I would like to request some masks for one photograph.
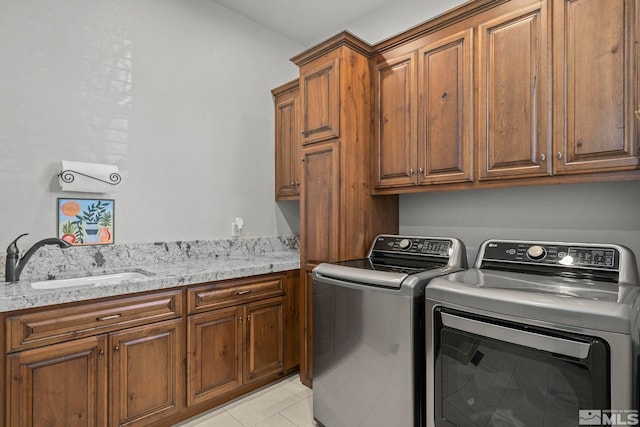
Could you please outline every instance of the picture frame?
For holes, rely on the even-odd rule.
[[[75,246],[100,245],[114,244],[115,224],[115,199],[66,198],[57,198],[57,237]]]

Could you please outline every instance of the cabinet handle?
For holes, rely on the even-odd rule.
[[[99,350],[99,353],[98,354],[100,358],[103,358],[104,356],[104,350]]]
[[[110,315],[96,318],[96,321],[103,321],[116,319],[121,317],[122,315],[118,313],[119,314]]]
[[[561,160],[563,158],[563,154],[562,152],[558,152],[557,155],[558,160]]]
[[[250,290],[242,290],[244,291],[239,291],[235,294],[238,295],[243,295],[248,294],[252,291]]]
[[[113,350],[115,351],[113,352],[119,352],[120,349],[119,346],[115,346]]]
[[[242,321],[242,317],[241,315],[238,319],[239,323],[243,322]]]
[[[543,152],[540,156],[540,159],[543,163],[546,159],[546,156]]]
[[[247,321],[250,321],[251,317],[250,313],[248,316],[247,314]]]
[[[640,104],[635,112],[636,117],[639,119],[640,119]]]

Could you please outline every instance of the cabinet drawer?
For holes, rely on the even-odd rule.
[[[194,288],[188,289],[188,309],[189,313],[206,311],[272,297],[283,295],[283,283],[284,275],[278,274],[279,275],[266,276],[212,283]]]
[[[73,338],[84,337],[132,326],[178,317],[182,315],[182,290],[177,290],[155,294],[123,298],[107,301],[90,303],[69,307],[64,307],[8,317],[6,321],[7,339],[7,351],[11,352],[27,348],[31,348]]]

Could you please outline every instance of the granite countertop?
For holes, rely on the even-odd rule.
[[[90,273],[93,275],[126,272],[140,272],[148,277],[122,282],[118,284],[90,285],[42,290],[32,288],[30,284],[39,280],[27,278],[15,283],[0,283],[0,312],[5,312],[23,309],[122,295],[154,290],[169,289],[187,285],[293,270],[299,268],[299,252],[295,249],[269,252],[265,251],[258,253],[241,253],[184,259],[127,266],[122,268],[98,269]]]

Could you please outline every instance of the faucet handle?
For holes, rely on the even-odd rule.
[[[19,252],[17,245],[17,241],[22,237],[27,235],[30,233],[26,233],[19,235],[17,238],[12,241],[7,249],[7,255],[15,255],[17,256]]]

